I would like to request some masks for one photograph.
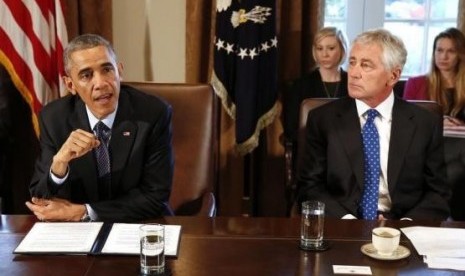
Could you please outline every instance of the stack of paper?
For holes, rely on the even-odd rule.
[[[444,136],[447,137],[465,138],[465,126],[444,126],[443,133]]]
[[[428,266],[429,268],[461,270],[465,271],[465,229],[451,228],[425,227],[416,226],[416,227],[401,228],[402,231],[410,240],[419,254],[424,256],[424,261]]]

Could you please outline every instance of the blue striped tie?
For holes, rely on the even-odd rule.
[[[371,220],[376,219],[377,215],[378,193],[379,188],[380,166],[380,155],[379,136],[373,120],[380,114],[374,109],[367,110],[367,119],[365,125],[363,126],[362,133],[364,157],[364,186],[361,204],[361,214],[363,219]]]

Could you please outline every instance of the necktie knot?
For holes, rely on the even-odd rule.
[[[366,112],[367,116],[367,122],[373,122],[375,118],[379,115],[378,111],[375,109],[370,109]]]
[[[94,129],[99,140],[103,142],[104,144],[108,146],[108,142],[111,135],[111,130],[101,121],[100,121],[95,125]]]

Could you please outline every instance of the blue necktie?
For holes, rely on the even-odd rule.
[[[111,178],[111,173],[110,156],[108,148],[111,131],[103,122],[100,121],[95,125],[94,130],[100,142],[100,146],[94,150],[97,163],[98,174],[99,192],[99,199],[109,199],[111,194],[110,190]]]
[[[367,120],[362,130],[362,134],[364,157],[364,185],[361,206],[361,214],[363,219],[372,220],[377,218],[378,193],[379,187],[380,165],[380,155],[379,136],[373,120],[380,114],[374,109],[367,110]]]

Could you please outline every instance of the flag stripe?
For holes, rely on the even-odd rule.
[[[56,18],[56,31],[57,37],[55,53],[58,67],[58,72],[60,79],[65,75],[64,68],[63,60],[64,46],[67,45],[62,42],[68,42],[68,37],[66,28],[65,17],[64,18],[65,7],[62,0],[55,0],[55,4],[56,12],[55,10]],[[65,96],[67,92],[63,81],[59,81],[59,86],[60,96]]]
[[[43,105],[60,96],[59,88],[64,88],[61,79],[63,68],[62,58],[63,50],[67,43],[67,32],[63,14],[64,2],[60,0],[1,0],[0,5],[0,61],[8,71],[16,87],[29,104],[33,113],[33,121],[36,132],[38,135],[37,115]]]
[[[24,4],[22,8],[28,10],[30,15],[29,20],[35,35],[40,38],[39,43],[41,43],[42,47],[46,50],[48,55],[50,55],[49,47],[53,47],[53,42],[51,41],[50,30],[40,27],[49,25],[48,19],[50,15],[49,7],[44,6],[49,2],[45,0],[42,6],[37,5],[36,0],[23,0]],[[38,21],[36,24],[32,24],[32,18]]]
[[[23,95],[26,99],[29,104],[33,106],[33,111],[38,112],[41,106],[35,94],[31,92],[31,88],[34,87],[32,73],[30,69],[23,59],[16,50],[12,44],[8,35],[0,27],[0,41],[2,41],[2,47],[1,47],[3,55],[2,58],[2,63],[10,73],[15,75],[10,77],[16,77],[16,82],[21,82],[20,86],[27,91]],[[4,61],[3,59],[7,59]]]
[[[12,61],[13,69],[17,71],[17,75],[21,78],[26,85],[29,91],[40,91],[49,90],[49,87],[42,87],[45,81],[39,71],[32,59],[33,51],[31,44],[22,30],[17,24],[11,14],[9,9],[2,7],[2,2],[0,2],[0,10],[4,11],[1,16],[6,20],[8,24],[2,25],[3,30],[5,33],[5,39],[9,40],[5,47],[1,44],[1,48],[5,48],[5,53],[8,58],[11,53],[15,57]],[[36,76],[21,73],[25,70],[28,70],[32,72],[37,72]],[[35,94],[40,104],[42,103],[40,95]]]
[[[31,12],[21,1],[13,0],[5,0],[11,11],[14,11],[13,16],[16,20],[16,22],[21,22],[24,24],[18,25],[23,32],[17,34],[24,37],[17,37],[17,39],[22,39],[27,43],[27,47],[33,48],[24,53],[27,55],[33,55],[24,57],[25,60],[33,60],[37,70],[45,80],[38,80],[35,84],[35,91],[41,93],[37,97],[42,104],[46,102],[46,98],[49,93],[54,93],[52,87],[56,86],[54,78],[56,78],[56,71],[52,69],[57,65],[52,64],[50,56],[50,51],[49,47],[44,47],[43,42],[48,44],[50,43],[49,39],[48,24],[43,19],[42,13],[38,10],[34,10]],[[37,17],[34,17],[37,24],[33,24],[31,13]],[[34,32],[34,28],[40,30],[38,35]],[[36,5],[31,5],[30,8],[31,8]],[[37,36],[40,35],[41,39]]]

